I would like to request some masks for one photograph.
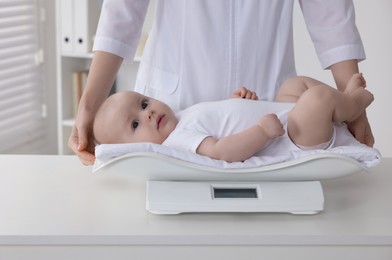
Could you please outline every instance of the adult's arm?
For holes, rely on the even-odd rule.
[[[360,61],[366,58],[364,49],[361,38],[355,23],[355,12],[352,0],[300,0],[300,4],[306,25],[320,61],[323,68],[326,69],[332,65],[342,61],[353,60]]]
[[[358,72],[358,62],[366,58],[364,49],[361,38],[355,23],[355,12],[352,0],[300,0],[300,4],[306,24],[321,64],[324,69],[331,69],[337,88],[342,91],[344,90],[348,81],[352,75]],[[362,116],[355,121],[348,124],[350,130],[357,140],[369,146],[373,146],[374,142],[374,138],[365,112]]]
[[[93,164],[95,160],[94,151],[93,122],[96,112],[107,96],[112,86],[118,70],[121,65],[123,58],[110,53],[98,51],[94,53],[94,54],[87,81],[85,90],[81,99],[78,109],[77,117],[67,144],[76,153],[83,164],[88,165]]]
[[[138,45],[149,3],[149,0],[139,0],[135,1],[125,0],[105,0],[102,5],[102,9],[94,42],[93,51],[103,51],[112,53],[132,62]]]
[[[336,85],[339,90],[344,91],[345,87],[346,87],[347,83],[353,74],[358,72],[358,65],[357,60],[347,60],[345,61],[339,62],[330,66]],[[366,112],[364,112],[358,119],[352,122],[347,122],[349,129],[358,141],[367,145],[368,146],[373,147],[375,140],[371,128],[370,124],[367,117]]]
[[[133,60],[139,40],[149,1],[105,0],[103,4],[93,48],[94,54],[88,77],[86,89],[81,99],[76,120],[68,141],[68,146],[78,155],[80,160],[86,165],[93,164],[95,160],[94,151],[94,141],[92,129],[95,114],[99,107],[107,96],[113,83],[123,59]]]

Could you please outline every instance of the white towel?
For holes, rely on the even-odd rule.
[[[273,153],[266,155],[268,150],[264,153],[259,153],[243,162],[238,162],[230,163],[220,160],[216,160],[190,152],[175,149],[160,145],[148,143],[114,144],[106,144],[98,145],[95,150],[95,154],[97,159],[97,163],[103,163],[115,157],[134,152],[155,152],[182,160],[202,165],[225,169],[246,168],[251,168],[265,166],[304,157],[311,154],[320,153],[333,153],[343,155],[355,159],[362,165],[368,168],[377,165],[381,160],[381,154],[377,149],[368,147],[360,143],[348,132],[345,123],[336,127],[336,138],[334,143],[334,147],[327,150],[308,150],[306,151],[298,149],[279,151],[272,149]]]

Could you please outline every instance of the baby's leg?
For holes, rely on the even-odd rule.
[[[304,76],[297,76],[290,78],[283,82],[282,86],[281,86],[275,99],[276,102],[296,103],[301,95],[310,88],[314,86],[320,85],[324,85],[324,83],[312,78]]]
[[[290,137],[296,144],[304,146],[313,146],[322,143],[327,142],[331,139],[333,132],[333,122],[353,121],[363,113],[368,105],[373,101],[373,95],[364,88],[364,82],[362,74],[354,74],[349,82],[344,93],[322,83],[311,87],[300,96],[296,105],[290,113],[288,120],[288,133]]]

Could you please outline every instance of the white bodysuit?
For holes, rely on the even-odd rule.
[[[295,103],[282,103],[263,101],[258,101],[239,99],[228,99],[226,100],[200,103],[192,106],[176,114],[179,121],[175,129],[164,142],[162,145],[168,146],[176,149],[190,151],[196,153],[196,150],[200,144],[206,137],[211,136],[219,138],[240,132],[254,125],[266,114],[275,113],[285,127],[286,133],[281,137],[275,138],[255,156],[288,154],[287,151],[300,150],[291,140],[287,134],[287,120],[288,112],[294,107]],[[329,148],[333,147],[332,143]]]
[[[274,100],[276,92],[284,80],[296,74],[294,56],[292,19],[293,21],[293,0],[158,0],[155,19],[145,47],[136,82],[135,90],[141,93],[164,102],[177,111],[197,103],[224,99],[241,86],[245,86],[255,92],[263,100]],[[299,2],[311,37],[323,69],[343,60],[355,59],[361,60],[366,57],[355,22],[354,6],[351,0],[300,0]],[[105,0],[103,6],[93,49],[112,53],[129,60],[133,60],[140,36],[148,4],[145,0],[132,1],[128,0]]]

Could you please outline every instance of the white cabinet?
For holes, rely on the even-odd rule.
[[[72,151],[68,148],[67,143],[73,125],[76,112],[75,109],[77,102],[75,97],[78,96],[75,92],[75,74],[82,74],[89,69],[93,55],[91,52],[94,37],[99,18],[100,10],[102,4],[102,0],[56,0],[56,7],[57,69],[57,94],[58,126],[58,154],[72,154]],[[124,90],[133,88],[136,74],[138,67],[138,61],[140,57],[136,57],[134,64],[123,64],[119,72],[117,79],[117,89]],[[141,42],[145,40],[147,34],[151,27],[155,1],[150,1],[150,6],[147,14]],[[136,55],[140,55],[139,51]]]

